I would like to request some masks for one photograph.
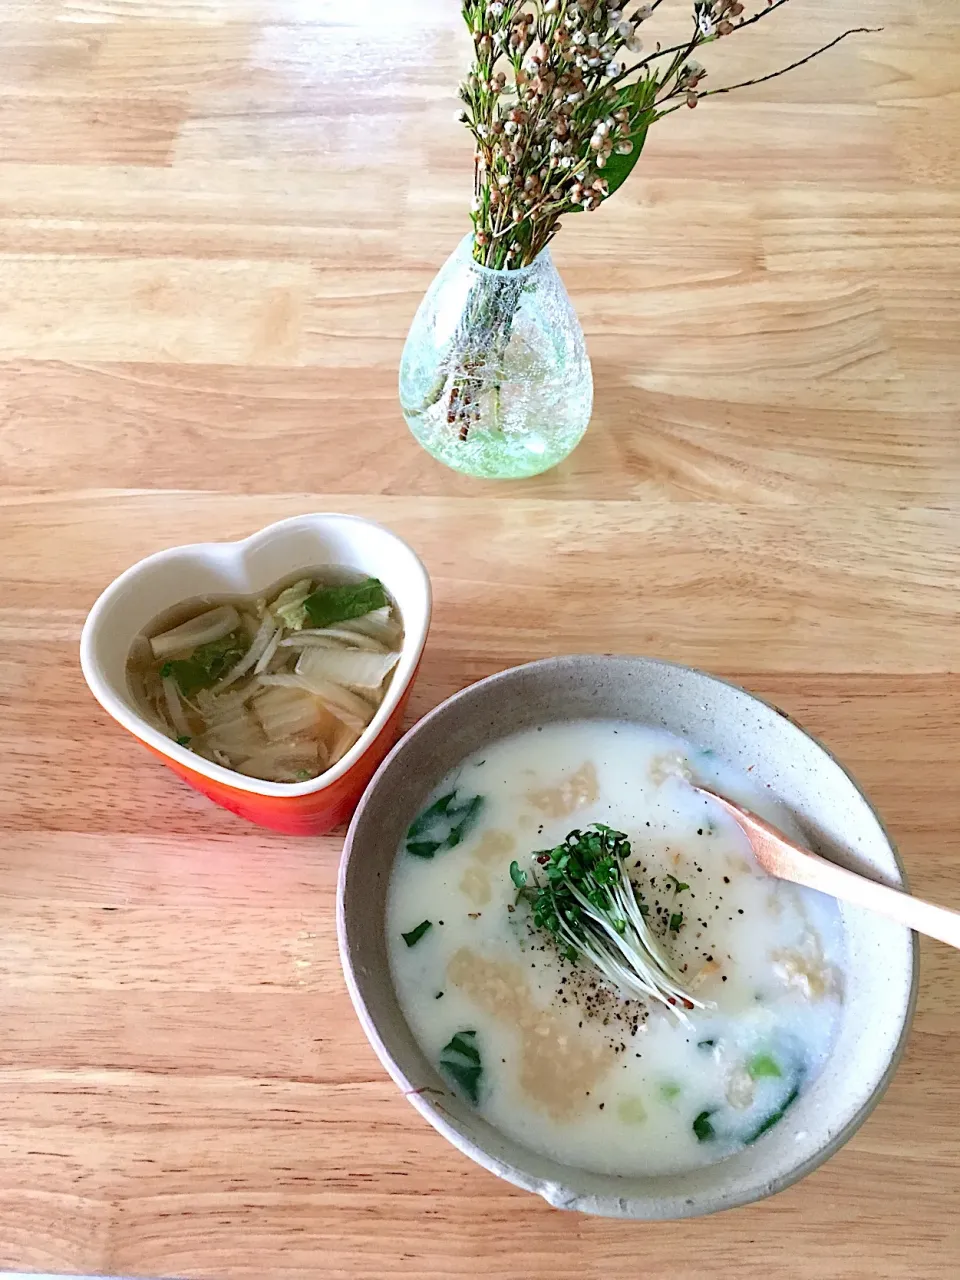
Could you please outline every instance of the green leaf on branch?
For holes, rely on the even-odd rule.
[[[600,174],[608,183],[608,190],[604,200],[609,199],[623,184],[630,175],[642,152],[649,127],[656,118],[655,101],[658,85],[654,78],[622,86],[610,104],[610,115],[626,107],[630,114],[628,138],[633,144],[632,152],[623,155],[614,150]],[[582,212],[582,205],[569,205],[562,213]]]

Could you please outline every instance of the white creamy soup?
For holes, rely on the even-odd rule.
[[[389,888],[387,927],[392,974],[403,1011],[423,1050],[449,1084],[503,1132],[564,1163],[604,1173],[647,1174],[684,1171],[723,1159],[780,1122],[829,1054],[843,993],[843,945],[836,902],[772,879],[756,865],[744,835],[730,817],[688,785],[690,776],[728,795],[790,832],[790,818],[770,794],[713,756],[665,732],[619,722],[587,721],[549,725],[508,737],[467,759],[439,785],[398,851]],[[625,997],[580,956],[573,961],[550,933],[534,923],[532,884],[543,882],[536,853],[560,845],[572,831],[603,823],[630,840],[629,874],[647,924],[700,1009]]]

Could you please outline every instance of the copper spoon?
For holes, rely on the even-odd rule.
[[[731,815],[747,835],[756,858],[763,869],[775,877],[820,891],[885,916],[912,929],[960,949],[960,913],[924,901],[897,889],[876,882],[841,867],[804,849],[757,815],[706,787],[695,785],[694,790],[715,801]]]

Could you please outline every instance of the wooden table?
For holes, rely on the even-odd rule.
[[[854,23],[884,27],[780,81],[676,115],[655,129],[635,180],[599,215],[569,220],[555,255],[584,322],[598,380],[594,426],[568,465],[536,481],[500,487],[453,476],[417,448],[398,413],[395,370],[411,314],[437,266],[466,228],[470,147],[455,119],[455,83],[466,58],[456,0],[0,0],[0,904],[0,1265],[204,1277],[481,1277],[492,1280],[935,1278],[960,1275],[960,960],[924,944],[920,1006],[906,1059],[878,1112],[828,1166],[771,1202],[681,1227],[610,1222],[560,1214],[473,1166],[423,1123],[388,1081],[358,1027],[341,980],[334,937],[334,887],[341,837],[301,842],[252,829],[182,787],[101,714],[80,680],[76,648],[83,615],[104,584],[136,558],[180,541],[241,536],[278,517],[319,508],[357,512],[383,520],[420,550],[436,585],[436,620],[412,714],[498,667],[553,653],[595,650],[658,654],[730,676],[789,710],[846,760],[882,809],[917,891],[960,907],[960,579],[960,18],[956,0],[798,0],[754,34],[715,52],[727,73],[761,74]]]

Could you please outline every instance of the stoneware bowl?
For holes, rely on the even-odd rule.
[[[643,658],[576,656],[542,661],[500,673],[457,694],[424,718],[387,758],[369,787],[350,827],[338,887],[338,929],[343,968],[360,1021],[383,1064],[414,1106],[452,1143],[490,1171],[560,1207],[613,1217],[661,1219],[700,1215],[752,1202],[781,1190],[820,1165],[855,1133],[883,1094],[901,1055],[915,1003],[917,951],[913,935],[902,927],[841,904],[850,972],[837,1044],[825,1068],[777,1126],[744,1151],[711,1167],[676,1176],[620,1177],[587,1172],[540,1155],[490,1126],[451,1091],[419,1048],[401,1013],[391,980],[384,934],[385,894],[399,842],[431,790],[463,757],[506,734],[538,724],[580,718],[616,718],[669,729],[745,769],[790,805],[811,847],[845,865],[897,887],[904,883],[899,859],[874,810],[840,763],[783,714],[740,689],[693,670]]]
[[[89,614],[81,637],[81,665],[88,685],[106,711],[185,781],[225,808],[257,824],[294,835],[324,834],[349,818],[372,775],[396,739],[427,636],[431,612],[431,590],[426,570],[409,546],[388,530],[365,519],[339,514],[309,514],[273,524],[243,541],[180,546],[148,557],[125,572],[100,596]],[[403,650],[384,701],[359,741],[335,766],[315,779],[297,784],[275,783],[249,778],[208,761],[167,738],[142,717],[127,685],[126,662],[136,635],[157,616],[183,602],[199,597],[256,596],[300,571],[320,570],[325,565],[345,567],[380,579],[399,607],[405,628]]]

